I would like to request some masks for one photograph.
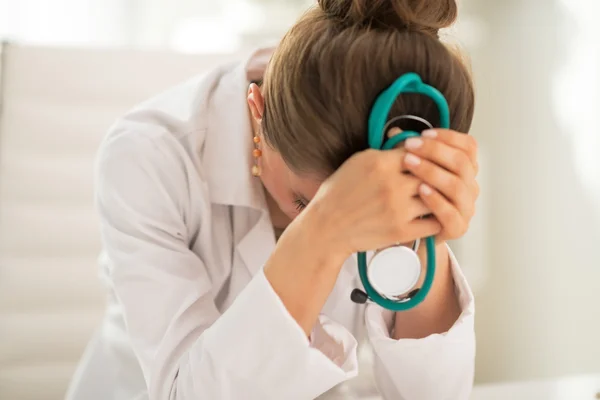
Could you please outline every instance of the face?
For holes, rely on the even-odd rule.
[[[285,215],[291,219],[295,218],[315,195],[322,181],[314,176],[302,176],[295,173],[286,165],[279,152],[269,147],[264,140],[261,140],[260,147],[262,154],[258,161],[261,171],[260,179],[268,193]],[[251,112],[252,122],[254,132],[260,136],[260,128],[264,111],[264,100],[258,86],[253,83],[248,90],[248,104]]]

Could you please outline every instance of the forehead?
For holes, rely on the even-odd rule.
[[[307,200],[311,200],[314,196],[318,190],[324,179],[315,175],[317,174],[298,174],[290,170],[288,172],[288,181],[290,185],[290,189],[297,194],[303,197]]]

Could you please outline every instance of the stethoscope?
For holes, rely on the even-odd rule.
[[[368,299],[387,309],[394,311],[403,311],[415,307],[425,299],[431,288],[436,268],[435,245],[434,236],[422,239],[417,239],[411,248],[404,246],[396,245],[376,251],[368,263],[365,251],[357,253],[359,275],[365,291],[354,289],[350,298],[357,303],[365,303]],[[421,136],[419,132],[411,131],[404,131],[386,140],[386,133],[391,124],[401,119],[410,119],[418,121],[433,129],[432,124],[420,117],[412,115],[404,115],[388,120],[390,111],[399,95],[408,93],[425,95],[432,99],[438,107],[441,128],[450,128],[449,109],[446,99],[439,90],[423,82],[417,73],[408,73],[403,75],[377,97],[371,111],[368,122],[368,143],[370,148],[384,150],[392,149],[400,143],[411,137]],[[423,285],[419,288],[415,287],[421,278],[421,264],[417,252],[422,240],[424,240],[426,246],[427,264]]]

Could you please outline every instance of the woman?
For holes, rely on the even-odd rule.
[[[474,105],[472,83],[464,64],[438,40],[437,31],[455,21],[457,4],[450,0],[322,0],[291,28],[271,57],[268,51],[257,52],[247,63],[222,67],[173,89],[137,107],[113,126],[101,149],[97,169],[97,202],[101,218],[104,247],[102,268],[110,289],[109,307],[101,330],[89,347],[69,393],[69,399],[180,399],[313,399],[359,374],[355,349],[364,336],[375,349],[375,379],[384,399],[459,399],[469,397],[474,366],[473,295],[444,241],[462,236],[469,224],[478,192],[475,140],[459,132],[469,131]],[[354,253],[412,241],[432,234],[437,238],[437,270],[432,289],[425,301],[412,310],[393,314],[374,304],[361,305],[350,302],[350,292],[359,284]],[[366,151],[366,120],[375,97],[398,77],[411,70],[421,75],[424,81],[442,90],[449,103],[453,130],[427,130],[421,139],[410,139],[401,150]],[[420,96],[401,96],[390,116],[412,114],[437,124],[437,109]],[[422,266],[427,261],[421,248]]]

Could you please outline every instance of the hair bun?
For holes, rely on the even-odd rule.
[[[437,36],[440,29],[445,28],[453,24],[457,17],[457,5],[455,0],[318,0],[319,6],[329,18],[337,19],[347,24],[365,27],[371,26],[378,28],[425,32]]]

